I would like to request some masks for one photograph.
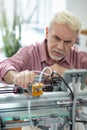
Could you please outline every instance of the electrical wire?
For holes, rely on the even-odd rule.
[[[60,78],[61,78],[64,83],[69,90],[70,90],[71,94],[72,101],[74,101],[75,100],[73,92],[67,83],[61,75],[54,71],[53,70],[51,77],[52,75],[52,79],[54,74],[55,74]],[[71,129],[74,130],[75,130],[75,123],[73,122],[75,122],[74,118],[75,116],[75,112],[74,115],[72,117],[72,125]],[[73,102],[74,106],[73,104],[72,114],[74,112],[75,104],[75,102]]]
[[[43,75],[43,74],[47,76],[50,76],[52,73],[52,69],[49,67],[45,67],[42,71],[39,77],[39,81],[40,83]],[[49,74],[44,72],[47,70],[51,71],[50,72]]]
[[[28,100],[28,111],[30,122],[30,127],[32,130],[36,130],[36,126],[33,125],[33,123],[31,113],[31,109],[30,111],[31,106],[31,102],[32,101]]]
[[[51,77],[52,79],[54,74],[56,74],[60,79],[61,77],[61,79],[64,83],[67,88],[69,89],[71,94],[72,100],[73,102],[74,96],[73,92],[67,83],[62,76],[55,71],[53,71],[51,75]]]

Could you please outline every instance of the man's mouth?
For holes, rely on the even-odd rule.
[[[62,56],[65,55],[61,52],[57,51],[53,51],[52,53],[57,56]]]

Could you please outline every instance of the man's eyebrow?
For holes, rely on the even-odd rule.
[[[64,42],[72,42],[72,40],[64,40]]]
[[[59,36],[55,35],[53,36],[60,40],[62,40]],[[64,42],[68,42],[68,43],[73,41],[71,40],[63,40]]]
[[[57,39],[61,40],[61,38],[59,36],[55,35],[53,36],[57,38]]]
[[[63,41],[71,42],[73,40],[65,40]],[[62,40],[60,37],[55,35],[58,39]]]

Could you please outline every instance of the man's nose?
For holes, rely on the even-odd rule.
[[[57,45],[57,48],[61,50],[64,49],[64,41],[62,40],[60,40]]]

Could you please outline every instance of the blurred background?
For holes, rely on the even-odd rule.
[[[81,34],[79,38],[80,40],[78,45],[81,50],[87,51],[87,12],[86,14],[87,10],[86,4],[87,6],[87,0],[0,0],[0,60],[2,60],[4,56],[5,57],[9,57],[16,53],[19,48],[30,44],[35,44],[35,42],[40,42],[44,39],[45,35],[45,28],[47,25],[51,16],[58,11],[64,10],[68,10],[71,11],[77,15],[78,15],[82,23],[82,29]]]

